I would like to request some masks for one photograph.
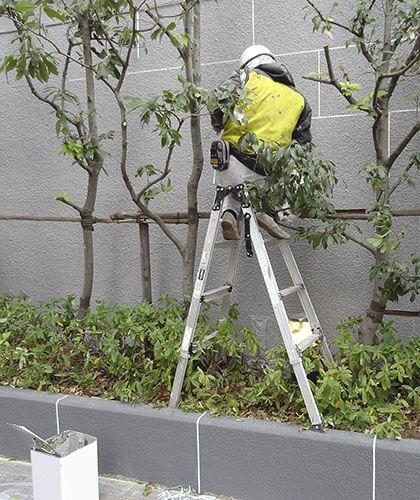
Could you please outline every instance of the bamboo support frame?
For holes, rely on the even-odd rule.
[[[143,214],[139,213],[130,213],[118,212],[120,213],[111,214],[109,218],[105,218],[93,217],[93,223],[154,223],[154,221]],[[0,220],[29,221],[56,222],[81,222],[81,217],[51,216],[10,215],[0,214]],[[365,213],[365,209],[339,209],[329,218],[338,218],[358,220],[367,220],[369,216]],[[165,222],[171,224],[188,224],[188,212],[177,212],[175,213],[158,213],[157,215]],[[415,209],[411,210],[396,210],[392,211],[392,215],[397,217],[416,216],[420,216],[420,209]],[[207,212],[198,212],[198,219],[209,219],[211,213]]]
[[[143,214],[127,213],[121,212],[119,213],[111,214],[109,218],[103,218],[93,217],[93,223],[119,224],[130,223],[136,223],[142,226],[145,224],[154,223],[154,221]],[[81,222],[81,217],[37,216],[15,215],[4,215],[0,214],[0,220],[11,221],[62,222]],[[360,220],[367,220],[368,217],[364,209],[343,209],[336,211],[336,214],[329,216],[332,218],[338,218]],[[158,213],[159,217],[167,224],[188,224],[188,215],[185,211],[175,213]],[[384,314],[389,315],[413,317],[420,317],[420,311],[389,310],[385,310]],[[420,210],[396,210],[391,213],[395,216],[420,216]],[[210,219],[210,213],[208,212],[198,212],[198,219]]]

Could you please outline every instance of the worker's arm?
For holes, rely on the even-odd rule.
[[[309,105],[305,98],[305,105],[303,110],[300,116],[297,124],[294,130],[292,135],[292,139],[296,140],[298,142],[302,145],[306,144],[312,141],[312,137],[310,128],[311,126],[311,121],[312,111]]]
[[[234,87],[244,86],[243,85],[244,76],[241,77],[241,73],[245,73],[243,71],[237,70],[233,75],[226,80],[219,86],[217,90],[222,94],[226,90],[231,89]],[[218,133],[222,131],[224,127],[224,114],[222,110],[218,107],[211,115],[211,122],[213,130]],[[222,104],[228,100],[222,98],[219,102]]]
[[[223,118],[223,114],[222,110],[218,107],[211,115],[211,123],[213,130],[217,133],[221,132],[222,131],[224,127]]]

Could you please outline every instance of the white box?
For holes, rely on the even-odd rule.
[[[74,451],[63,457],[58,457],[51,454],[36,450],[31,449],[32,476],[33,482],[33,500],[99,500],[98,473],[97,446],[97,441],[95,437],[85,435],[88,444]]]

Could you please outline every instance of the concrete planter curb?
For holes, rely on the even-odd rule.
[[[237,497],[247,500],[301,500],[372,499],[374,485],[377,500],[418,500],[420,496],[420,440],[376,440],[370,435],[331,430],[324,434],[302,432],[294,425],[245,419],[238,421],[229,417],[213,418],[206,414],[184,413],[179,410],[157,409],[144,405],[131,405],[113,401],[61,395],[6,387],[0,387],[0,455],[29,460],[29,448],[5,423],[10,422],[27,426],[43,437],[50,437],[60,430],[71,429],[98,437],[100,474],[120,474],[143,481],[151,481],[169,486],[190,485],[196,490],[200,481],[201,493],[209,492]]]

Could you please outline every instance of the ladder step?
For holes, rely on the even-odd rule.
[[[280,299],[282,299],[287,296],[300,290],[304,289],[305,287],[303,283],[297,285],[289,287],[279,291],[279,295]]]
[[[201,346],[205,344],[208,341],[212,339],[217,335],[218,331],[219,330],[214,330],[214,331],[203,337],[202,341],[200,342],[193,342],[192,345],[192,352],[194,353],[198,352],[201,348]]]
[[[240,242],[240,240],[221,240],[215,242],[215,247],[218,248],[226,248],[230,249],[235,246],[237,246]]]
[[[300,352],[303,352],[322,337],[321,336],[320,334],[313,334],[311,335],[306,337],[296,344],[296,346]]]
[[[202,302],[206,300],[212,300],[216,298],[224,296],[232,292],[232,288],[233,288],[231,284],[227,284],[222,286],[208,291],[203,293],[201,296],[201,300]]]

